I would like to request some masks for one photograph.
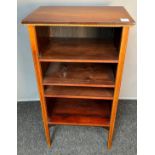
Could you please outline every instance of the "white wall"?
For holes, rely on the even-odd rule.
[[[76,1],[70,0],[36,0],[38,1],[30,0],[19,0],[17,1],[18,13],[17,25],[18,30],[17,31],[18,43],[17,48],[18,46],[17,57],[17,72],[18,94],[17,99],[18,101],[29,100],[39,100],[38,93],[35,78],[33,65],[30,46],[29,43],[29,38],[26,26],[21,25],[20,21],[28,14],[32,11],[38,7],[42,5],[90,5],[94,6],[109,5],[119,5],[124,6],[135,20],[136,20],[136,10],[137,6],[135,0],[80,0]],[[136,26],[135,26],[130,29],[127,51],[123,76],[123,80],[120,94],[120,98],[127,99],[136,99],[137,97],[137,49]]]

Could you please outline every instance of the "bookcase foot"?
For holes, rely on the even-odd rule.
[[[113,130],[112,126],[109,130],[108,138],[107,145],[108,149],[111,149],[112,145],[112,140],[114,128]]]
[[[50,136],[46,135],[46,141],[49,148],[51,147],[51,141]]]
[[[51,145],[51,140],[50,135],[50,131],[48,126],[47,125],[46,127],[44,123],[45,132],[45,136],[47,144],[50,149]]]
[[[111,149],[112,145],[112,141],[110,140],[108,140],[107,145],[108,149]]]

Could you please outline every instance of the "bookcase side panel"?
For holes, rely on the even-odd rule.
[[[116,77],[115,86],[114,95],[114,99],[113,99],[111,115],[110,122],[110,126],[108,138],[108,148],[111,148],[112,143],[112,139],[114,130],[116,115],[117,112],[118,100],[120,89],[122,77],[123,68],[124,64],[125,57],[127,44],[128,36],[129,27],[123,27],[122,31],[120,47],[119,56],[119,60],[117,68]]]
[[[38,57],[39,54],[38,49],[38,45],[37,41],[36,30],[35,26],[28,26],[29,35],[30,37],[30,41],[32,52],[33,59],[35,71],[36,75],[37,83],[40,99],[42,114],[43,121],[45,132],[46,140],[49,147],[51,144],[50,138],[50,134],[48,125],[48,121],[46,105],[44,97],[44,94],[42,84],[42,77],[40,63]]]

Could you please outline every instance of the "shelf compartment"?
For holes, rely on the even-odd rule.
[[[67,98],[71,98],[88,99],[100,99],[109,100],[113,100],[113,89],[107,88],[103,88],[87,87],[73,87],[57,86],[47,86],[45,89],[45,97],[52,97]]]
[[[110,123],[111,105],[111,101],[92,100],[88,100],[70,99],[49,99],[47,100],[48,118],[48,123],[52,125],[52,124],[57,125],[77,125],[96,126],[105,126],[109,127]]]
[[[114,80],[114,76],[112,66],[103,64],[90,64],[72,63],[51,63],[48,68],[44,76],[43,83],[43,85],[47,85],[66,86],[83,86],[88,87],[86,86],[95,87],[101,87],[114,88],[115,85]]]
[[[42,48],[40,48],[40,55],[39,60],[42,62],[87,62],[106,63],[118,63],[118,51],[117,51],[115,46],[114,45],[113,40],[109,41],[106,41],[102,39],[79,38],[52,38],[48,41],[50,42],[46,45],[42,45]]]

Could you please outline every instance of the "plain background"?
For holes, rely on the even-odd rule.
[[[123,6],[127,9],[130,14],[134,19],[136,22],[136,12],[137,4],[135,0],[125,0],[127,1],[121,0],[80,0],[76,1],[68,0],[36,0],[38,1],[30,0],[18,0],[17,3],[18,18],[17,21],[17,42],[18,40],[17,49],[17,85],[18,89],[17,94],[17,100],[20,101],[37,100],[39,99],[38,94],[35,78],[34,69],[32,59],[28,33],[27,31],[27,27],[21,24],[21,20],[27,15],[35,9],[40,6],[53,5],[63,5],[61,6],[70,5],[83,5],[90,6],[88,5],[97,6],[107,5],[112,6]],[[130,28],[129,37],[127,50],[125,63],[123,75],[123,79],[121,88],[120,97],[122,99],[136,99],[137,97],[137,42],[137,36],[136,25]]]

